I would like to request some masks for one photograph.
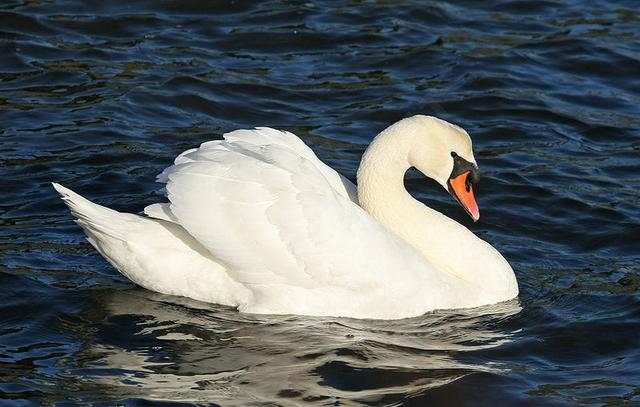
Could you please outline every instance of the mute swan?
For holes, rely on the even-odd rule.
[[[366,150],[357,173],[358,187],[320,161],[311,150],[294,134],[269,128],[233,131],[224,135],[224,140],[210,141],[179,155],[173,165],[158,175],[158,181],[165,183],[169,203],[156,203],[145,208],[146,217],[115,211],[91,202],[63,186],[53,183],[93,246],[121,273],[145,289],[231,306],[249,313],[297,314],[389,319],[417,316],[434,309],[465,308],[500,302],[516,297],[519,289],[512,269],[498,251],[458,223],[414,199],[402,185],[406,169],[414,167],[446,188],[476,222],[480,214],[472,191],[478,175],[470,138],[464,129],[437,118],[419,115],[401,120],[380,133]]]

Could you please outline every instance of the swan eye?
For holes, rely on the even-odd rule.
[[[456,152],[453,151],[452,150],[451,155],[454,159],[458,157],[458,154]]]

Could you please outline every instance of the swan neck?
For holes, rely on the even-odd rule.
[[[431,263],[437,265],[446,264],[446,259],[439,258],[439,251],[433,251],[432,247],[442,239],[443,233],[451,230],[455,222],[412,197],[404,186],[404,175],[411,166],[411,154],[414,143],[419,142],[412,132],[398,131],[392,126],[378,135],[364,153],[357,176],[358,195],[360,206],[390,231],[414,248]]]
[[[407,191],[404,185],[404,175],[414,162],[419,165],[418,169],[427,176],[437,180],[442,164],[437,158],[428,158],[431,149],[437,147],[437,142],[429,137],[420,137],[419,133],[400,122],[377,135],[363,155],[357,175],[358,198],[361,207],[391,232],[411,246],[424,257],[427,262],[440,272],[446,274],[469,287],[482,288],[473,292],[482,293],[494,292],[500,294],[507,291],[511,294],[517,293],[517,284],[511,268],[504,258],[488,244],[474,235],[467,228],[415,199]],[[419,162],[415,157],[428,157]]]
[[[404,186],[404,175],[411,166],[409,161],[410,145],[410,140],[407,135],[390,132],[388,128],[374,139],[363,155],[357,174],[357,185],[359,202],[361,207],[386,226],[390,226],[387,219],[392,212],[400,209],[406,199],[412,199]]]

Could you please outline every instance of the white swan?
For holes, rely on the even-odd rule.
[[[224,140],[210,141],[183,153],[157,179],[165,184],[169,203],[154,204],[145,208],[146,217],[119,212],[94,204],[59,184],[53,184],[85,232],[90,242],[115,268],[138,285],[154,291],[237,307],[241,311],[255,313],[319,315],[390,319],[416,316],[435,309],[464,308],[505,301],[518,295],[518,286],[512,269],[498,251],[463,226],[412,198],[403,185],[405,171],[413,166],[451,192],[475,221],[480,217],[472,189],[478,173],[469,136],[462,128],[433,117],[415,116],[397,122],[379,134],[364,153],[357,175],[358,187],[321,162],[310,149],[292,133],[266,128],[233,131],[224,135]]]

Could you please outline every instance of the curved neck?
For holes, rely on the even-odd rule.
[[[409,162],[409,157],[411,146],[411,141],[408,136],[398,133],[391,132],[387,129],[375,137],[363,155],[357,173],[357,186],[359,203],[362,208],[390,230],[402,237],[402,230],[397,230],[403,215],[400,209],[415,200],[407,191],[404,186],[404,175],[411,166]]]
[[[412,166],[410,162],[410,153],[412,149],[413,139],[410,133],[394,132],[392,128],[381,132],[372,142],[363,155],[357,174],[358,197],[360,206],[389,230],[400,237],[417,250],[432,263],[437,263],[426,246],[428,237],[444,223],[455,223],[436,211],[424,205],[411,196],[404,186],[404,176],[407,170]]]
[[[404,175],[411,166],[410,153],[416,140],[411,132],[401,132],[390,128],[379,134],[364,153],[357,175],[358,198],[361,207],[388,229],[413,247],[440,271],[450,274],[472,285],[485,286],[494,282],[501,287],[505,272],[512,270],[499,253],[484,241],[478,238],[465,227],[442,214],[424,205],[412,197],[404,187]]]

